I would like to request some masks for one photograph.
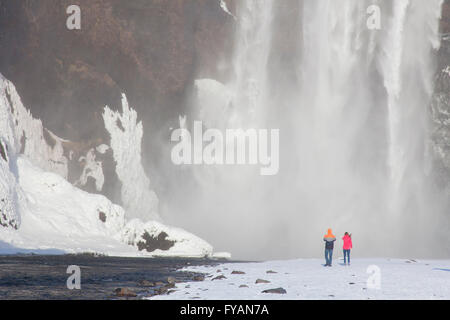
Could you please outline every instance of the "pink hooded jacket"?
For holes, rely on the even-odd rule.
[[[344,243],[343,245],[343,249],[346,250],[352,249],[352,240],[350,235],[345,235],[342,239]]]

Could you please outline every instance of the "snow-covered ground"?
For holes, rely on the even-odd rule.
[[[16,163],[18,180],[22,196],[18,201],[18,211],[20,215],[20,225],[17,230],[13,228],[0,228],[0,238],[5,244],[0,246],[0,253],[34,252],[39,253],[43,250],[55,253],[79,253],[88,252],[119,256],[176,256],[199,257],[212,255],[212,248],[208,243],[184,230],[167,226],[155,221],[149,221],[145,223],[138,219],[126,220],[123,208],[110,202],[107,198],[101,195],[88,193],[73,186],[58,174],[44,171],[36,167],[24,156],[19,156]],[[160,233],[166,233],[166,240],[174,242],[168,250],[157,249],[151,252],[144,250],[138,251],[139,243],[145,244],[145,240],[142,236],[146,233],[152,237],[157,238]]]
[[[198,282],[180,283],[176,284],[176,291],[168,295],[155,296],[150,299],[216,299],[220,300],[239,299],[245,300],[250,299],[260,300],[267,299],[393,299],[450,299],[450,260],[421,260],[387,259],[379,258],[375,259],[353,259],[350,266],[344,266],[342,260],[334,260],[333,267],[324,267],[321,259],[304,259],[255,263],[227,263],[217,266],[199,266],[186,268],[185,271],[193,271],[206,274],[205,281]],[[261,293],[263,290],[281,288],[286,289],[286,294]],[[219,275],[224,275],[227,279],[217,280],[212,280]],[[270,281],[270,283],[255,283],[257,279]],[[232,274],[233,271],[245,272],[245,274]]]
[[[142,123],[137,121],[137,114],[129,105],[124,95],[122,113],[105,108],[105,126],[111,136],[111,146],[103,145],[97,146],[100,154],[111,147],[118,167],[117,172],[122,179],[122,188],[124,208],[113,203],[103,195],[87,193],[67,181],[68,159],[64,156],[63,143],[68,142],[56,136],[44,128],[41,120],[33,118],[31,113],[23,104],[13,84],[0,74],[0,254],[28,253],[32,252],[52,254],[87,252],[119,256],[172,256],[195,257],[213,256],[213,248],[209,243],[184,230],[162,224],[157,213],[157,196],[150,188],[150,181],[146,176],[141,163],[141,142],[143,131]],[[88,176],[94,178],[98,191],[103,186],[104,180],[101,163],[95,159],[92,148],[86,156],[79,159],[87,163],[77,184],[85,184]],[[45,138],[46,132],[54,142],[53,146],[48,145]]]

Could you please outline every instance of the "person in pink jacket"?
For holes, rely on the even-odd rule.
[[[344,264],[345,266],[347,259],[348,261],[348,265],[350,265],[350,251],[352,248],[352,241],[351,234],[350,234],[347,232],[345,232],[345,234],[342,239],[343,241],[343,246],[344,260]]]

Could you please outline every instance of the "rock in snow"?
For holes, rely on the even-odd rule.
[[[280,287],[280,288],[271,289],[263,290],[262,293],[279,294],[285,294],[287,293],[285,289]]]
[[[114,204],[104,196],[86,192],[72,185],[65,179],[67,164],[57,143],[62,140],[48,132],[54,140],[54,147],[45,144],[45,131],[40,120],[33,119],[30,113],[22,104],[12,83],[0,75],[0,243],[5,242],[17,249],[17,252],[34,250],[37,254],[41,250],[52,250],[56,253],[73,253],[92,252],[110,255],[127,256],[183,256],[196,257],[213,256],[213,247],[203,240],[182,229],[169,227],[157,221],[132,218],[140,209],[135,200],[149,206],[151,214],[157,206],[157,197],[149,187],[149,182],[140,163],[140,141],[143,130],[141,123],[136,124],[136,112],[128,106],[125,96],[123,96],[123,114],[117,114],[105,108],[105,124],[111,135],[111,145],[124,185],[124,191],[128,196],[129,201],[126,209]],[[91,157],[88,162],[91,167],[95,167],[95,158]],[[120,120],[123,130],[118,128],[116,122]],[[136,187],[141,188],[140,192],[133,194]],[[125,210],[136,210],[131,214]],[[101,171],[96,172],[101,178]]]
[[[270,283],[270,281],[262,279],[257,279],[255,282],[255,284],[263,284]]]

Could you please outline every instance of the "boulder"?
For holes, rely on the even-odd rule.
[[[262,279],[258,279],[254,282],[257,284],[266,283],[270,283],[270,281]]]
[[[241,271],[232,271],[231,274],[236,274],[241,275],[246,273],[242,271]]]
[[[115,292],[116,296],[121,297],[136,297],[137,295],[137,294],[129,289],[125,288],[118,288],[114,290],[116,291]]]
[[[269,289],[262,291],[262,293],[279,294],[285,294],[287,293],[285,289],[280,287],[280,288]]]

